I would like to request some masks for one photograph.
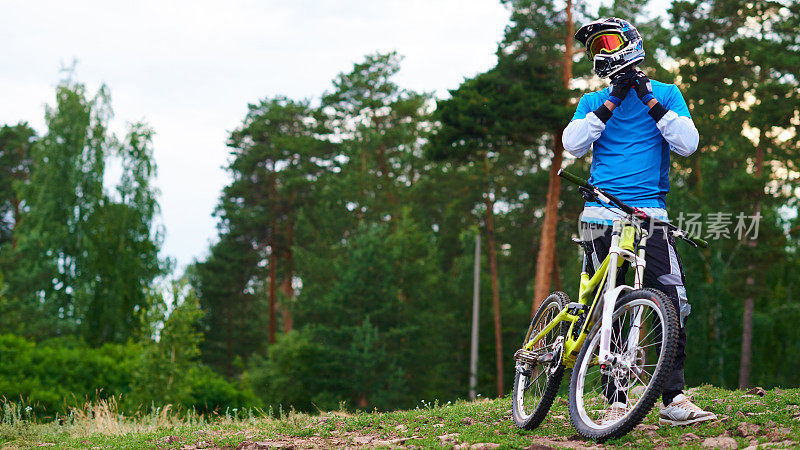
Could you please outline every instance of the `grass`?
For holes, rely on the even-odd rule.
[[[523,448],[533,445],[558,448],[585,448],[595,444],[578,438],[570,425],[565,398],[559,397],[541,427],[531,432],[515,428],[509,416],[510,398],[441,404],[421,401],[418,407],[412,410],[383,413],[358,413],[334,412],[318,415],[279,412],[277,416],[259,411],[229,411],[225,414],[211,417],[172,411],[169,407],[153,409],[133,417],[118,414],[113,400],[91,404],[50,422],[40,422],[27,417],[25,411],[6,402],[0,432],[0,445],[4,448],[235,448],[364,446],[377,447],[413,446],[428,448],[468,447],[473,444],[485,444],[482,448],[493,448],[496,443],[502,448]],[[644,424],[625,437],[605,444],[603,448],[665,448],[672,447],[701,448],[706,438],[728,437],[736,441],[739,448],[757,445],[790,448],[800,446],[800,389],[766,391],[763,396],[704,386],[690,390],[696,403],[717,413],[720,420],[710,423],[678,428],[658,426],[656,410],[650,413]]]

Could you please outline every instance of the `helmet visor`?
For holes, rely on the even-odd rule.
[[[608,53],[612,53],[620,49],[624,44],[624,42],[621,34],[617,33],[603,33],[594,37],[589,44],[588,49],[589,57],[593,59],[594,56],[602,52]]]

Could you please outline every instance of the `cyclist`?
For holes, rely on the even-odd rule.
[[[626,20],[611,17],[598,20],[581,27],[574,38],[583,44],[598,76],[610,79],[610,87],[583,96],[571,121],[563,133],[564,148],[576,157],[583,157],[593,148],[590,182],[614,195],[632,206],[641,208],[650,216],[667,221],[666,198],[669,188],[670,150],[682,156],[690,156],[697,148],[699,137],[681,93],[676,86],[650,80],[638,67],[645,57],[642,38],[637,29]],[[691,309],[686,294],[683,269],[675,247],[674,238],[656,226],[647,242],[644,285],[664,292],[672,301],[680,317],[680,330],[677,354],[674,367],[665,385],[662,399],[665,406],[660,409],[660,423],[683,425],[714,419],[716,415],[700,408],[684,395],[685,321]],[[607,255],[611,239],[611,225],[616,213],[604,205],[587,201],[581,216],[582,238],[588,246],[585,270],[591,273]],[[624,392],[607,387],[606,392],[610,405],[603,418],[603,423],[612,423],[628,413]]]

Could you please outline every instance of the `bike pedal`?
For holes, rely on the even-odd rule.
[[[584,311],[586,307],[584,304],[576,302],[572,302],[567,305],[567,310],[574,315],[580,313]]]

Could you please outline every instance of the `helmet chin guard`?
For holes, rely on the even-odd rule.
[[[644,60],[645,53],[641,36],[636,28],[628,21],[613,17],[596,20],[582,27],[575,33],[575,39],[582,43],[587,49],[587,55],[592,59],[594,72],[601,77],[616,79],[617,75],[631,71],[638,64]],[[599,36],[607,34],[620,35],[623,45],[610,53],[604,50],[592,55],[589,50],[594,39]]]

